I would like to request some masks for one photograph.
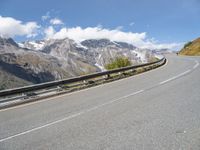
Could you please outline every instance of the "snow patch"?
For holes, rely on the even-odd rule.
[[[37,50],[42,50],[45,44],[45,42],[40,41],[39,43],[32,41],[28,43],[32,44],[36,51]]]
[[[25,48],[24,44],[22,43],[17,43],[19,47],[24,48]]]
[[[136,50],[131,51],[136,54],[137,54],[137,58],[138,56],[142,62],[145,63],[147,62],[146,55],[145,57],[146,53],[147,52],[140,52]]]
[[[76,42],[76,47],[78,48],[89,49],[87,47],[82,45],[80,42]]]
[[[45,44],[45,42],[43,41],[35,42],[37,41],[27,41],[29,42],[19,43],[18,42],[18,46],[22,48],[26,48],[34,50],[42,50],[44,48]]]
[[[102,66],[100,64],[96,63],[95,66],[97,66],[101,71],[105,71],[106,69]]]

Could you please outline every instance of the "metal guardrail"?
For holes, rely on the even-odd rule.
[[[149,66],[163,62],[163,65],[167,59],[163,57],[163,58],[159,60],[154,62],[148,63],[132,66],[125,67],[118,69],[111,70],[97,73],[90,74],[88,75],[80,76],[72,78],[60,80],[49,82],[38,84],[27,86],[22,87],[18,88],[4,90],[0,91],[0,96],[8,96],[13,95],[20,94],[28,92],[30,92],[47,88],[49,88],[63,85],[73,83],[82,81],[94,78],[106,75],[110,75],[114,73],[117,73],[127,71],[133,69],[141,68],[144,67]]]

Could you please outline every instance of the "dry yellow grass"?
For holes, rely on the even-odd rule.
[[[197,56],[200,56],[200,38],[199,38],[195,40],[188,45],[187,45],[178,53],[181,55]]]

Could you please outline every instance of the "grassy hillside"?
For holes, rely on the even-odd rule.
[[[184,55],[195,56],[200,56],[200,38],[197,39],[191,42],[189,42],[185,44],[183,49],[179,52],[180,55]]]

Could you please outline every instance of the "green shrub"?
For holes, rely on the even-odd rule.
[[[110,70],[124,67],[132,65],[131,60],[130,62],[129,58],[125,57],[116,57],[115,59],[110,62],[110,63],[105,65],[105,68],[108,70]]]
[[[193,43],[191,41],[187,43],[184,45],[184,49],[185,48],[191,45]]]

